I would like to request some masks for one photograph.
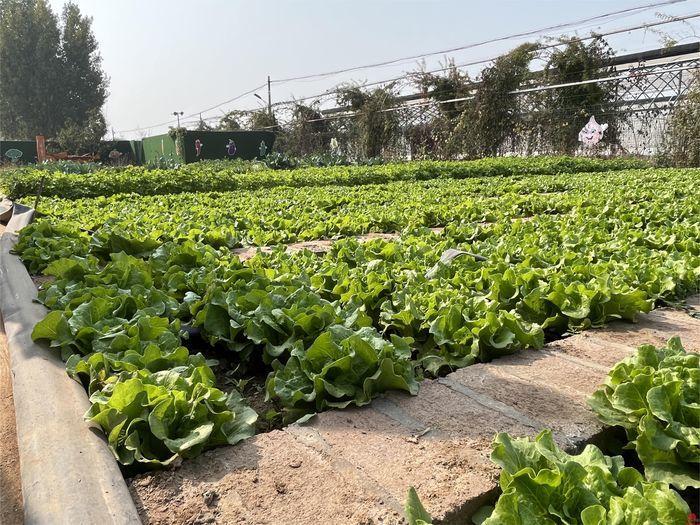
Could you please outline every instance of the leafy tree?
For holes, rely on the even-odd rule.
[[[32,138],[41,132],[52,137],[63,125],[62,108],[61,42],[58,20],[45,0],[0,0],[0,134],[9,138]]]
[[[196,127],[195,130],[200,131],[212,131],[214,128],[204,120],[202,119],[200,114],[200,118]]]
[[[518,97],[511,92],[521,87],[531,75],[529,67],[538,48],[536,44],[526,43],[499,57],[488,67],[482,71],[475,85],[474,96],[463,112],[456,127],[454,140],[459,141],[464,155],[472,157],[496,156],[510,142],[515,142],[522,118]]]
[[[248,127],[252,130],[257,130],[264,129],[273,130],[279,125],[274,114],[267,111],[267,109],[261,110],[250,113]]]
[[[100,141],[106,132],[106,125],[104,117],[99,110],[91,110],[81,123],[69,119],[66,124],[59,132],[56,137],[61,149],[75,154],[95,153],[99,146]]]
[[[72,3],[67,3],[64,8],[62,16],[62,51],[65,118],[78,123],[82,122],[95,123],[95,111],[99,111],[104,104],[107,94],[107,80],[101,68],[101,58],[98,51],[98,43],[91,29],[92,19],[81,14],[78,7]]]
[[[217,127],[218,131],[233,131],[247,129],[251,130],[270,129],[274,129],[278,124],[274,114],[271,114],[265,109],[253,111],[247,111],[233,110],[226,114],[221,118]]]
[[[356,124],[359,131],[361,154],[367,158],[379,157],[385,148],[392,146],[397,141],[399,129],[399,123],[394,113],[385,110],[396,106],[397,100],[395,87],[391,84],[368,91],[359,86],[345,86],[338,89],[337,100],[340,105],[348,107],[356,113]]]
[[[242,117],[242,113],[234,110],[226,114],[221,118],[217,127],[217,130],[222,131],[232,131],[241,130],[242,128],[240,121]]]
[[[671,114],[666,135],[662,160],[675,165],[700,167],[700,74],[696,74],[695,83],[685,97],[680,101]]]
[[[0,0],[0,134],[7,137],[32,140],[37,133],[56,138],[63,128],[85,124],[95,130],[95,112],[100,112],[107,94],[107,80],[102,72],[96,41],[91,29],[91,19],[81,15],[75,4],[69,3],[65,6],[60,22],[46,0]]]
[[[472,94],[474,86],[467,73],[462,72],[455,66],[454,60],[447,61],[445,74],[438,74],[426,72],[421,70],[412,74],[413,82],[422,92],[424,97],[434,100],[437,104],[438,111],[436,115],[427,122],[419,122],[406,126],[404,133],[411,149],[412,158],[447,158],[460,157],[461,149],[458,143],[453,140],[454,128],[465,109],[470,107],[470,100],[454,101],[456,99],[468,99]]]
[[[571,154],[579,147],[578,134],[592,116],[596,116],[599,122],[609,124],[604,138],[607,143],[616,144],[621,120],[614,107],[616,97],[617,81],[581,84],[543,91],[536,100],[536,107],[541,108],[535,115],[542,130],[541,137],[545,144],[545,148],[554,152]],[[608,43],[601,37],[596,37],[586,43],[574,38],[560,40],[564,47],[556,48],[550,55],[544,69],[544,84],[551,85],[576,83],[609,75],[613,72],[611,61],[614,54]]]
[[[328,120],[324,119],[317,104],[307,105],[296,103],[292,111],[291,120],[283,130],[279,130],[275,148],[285,151],[288,154],[301,156],[316,153],[326,153],[330,148],[330,143],[333,133]]]
[[[464,98],[470,95],[473,85],[467,73],[464,73],[457,68],[453,60],[449,60],[446,67],[446,74],[442,75],[421,71],[411,74],[414,84],[428,97],[439,103],[440,112],[447,118],[451,120],[459,116],[466,105],[464,101],[460,102],[450,102],[455,99]]]

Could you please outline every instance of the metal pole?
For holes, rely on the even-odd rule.
[[[268,112],[270,116],[272,115],[271,92],[271,80],[269,74],[267,78],[268,96]]]
[[[38,210],[38,205],[40,200],[41,194],[43,190],[46,177],[45,173],[40,180],[39,187],[37,191],[37,192],[34,204],[34,209],[36,213]]]

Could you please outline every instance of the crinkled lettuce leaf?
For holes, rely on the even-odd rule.
[[[635,355],[625,359],[615,365],[606,378],[603,387],[594,393],[588,403],[604,423],[625,428],[631,447],[635,449],[644,466],[645,474],[648,480],[669,483],[682,490],[688,487],[700,488],[700,355],[685,352],[679,338],[673,337],[663,349],[648,345],[640,346]]]

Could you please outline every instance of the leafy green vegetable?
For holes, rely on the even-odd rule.
[[[277,361],[272,362],[273,371],[268,378],[267,387],[268,398],[277,398],[289,409],[312,407],[320,411],[327,407],[343,408],[351,404],[361,406],[369,403],[374,396],[389,389],[397,389],[416,394],[418,390],[411,361],[410,341],[395,336],[391,336],[391,343],[383,339],[373,328],[367,327],[354,331],[341,325],[334,325],[318,337],[308,349],[297,343],[285,365]]]
[[[110,448],[121,464],[130,465],[135,462],[157,466],[169,465],[178,459],[196,456],[206,447],[224,444],[234,444],[254,434],[254,426],[257,416],[253,410],[245,406],[237,393],[226,394],[213,387],[215,377],[207,366],[188,366],[153,373],[143,370],[112,377],[101,390],[94,392],[90,397],[92,405],[85,418],[99,425],[107,435]]]
[[[630,442],[629,447],[635,449],[644,466],[645,474],[648,480],[669,483],[680,489],[688,487],[700,488],[700,355],[685,352],[679,338],[675,337],[670,340],[665,348],[656,348],[650,345],[640,346],[634,356],[625,359],[613,367],[606,378],[603,388],[595,392],[588,402],[603,423],[624,427]]]
[[[30,273],[37,273],[41,271],[51,262],[64,257],[86,255],[88,251],[88,244],[89,238],[87,234],[82,232],[73,225],[63,223],[55,225],[45,221],[41,221],[31,224],[23,229],[19,240],[14,249],[15,253],[21,254],[22,258]]]
[[[654,523],[669,524],[682,523],[690,513],[687,504],[664,483],[646,483],[639,472],[624,465],[622,458],[605,456],[596,446],[588,445],[580,455],[570,455],[560,450],[554,442],[550,431],[542,431],[533,442],[526,438],[513,439],[506,434],[499,434],[495,439],[492,460],[502,467],[500,486],[503,493],[496,504],[492,515],[482,523],[488,525],[502,523],[517,519],[522,523],[553,523],[578,520],[585,525],[597,523]]]
[[[588,445],[579,455],[569,455],[557,446],[549,430],[543,430],[533,441],[529,438],[515,438],[500,432],[494,440],[491,459],[502,468],[499,483],[502,493],[494,507],[485,507],[474,515],[474,522],[483,525],[517,524],[522,525],[554,525],[558,524],[605,525],[609,524],[642,525],[647,524],[674,525],[687,523],[690,509],[679,495],[662,482],[647,482],[635,468],[625,467],[621,456],[607,457],[596,446]],[[430,519],[420,503],[412,488],[407,503],[406,513],[410,524],[430,523]]]
[[[70,198],[107,196],[118,193],[135,193],[148,195],[203,191],[224,191],[288,186],[353,185],[384,183],[399,180],[426,180],[439,177],[460,178],[512,175],[526,173],[551,174],[571,172],[600,171],[648,167],[647,163],[634,159],[617,159],[605,160],[577,157],[539,157],[535,158],[494,158],[469,161],[429,161],[373,166],[352,166],[321,168],[306,168],[288,171],[260,170],[259,166],[230,163],[198,163],[180,166],[176,169],[151,169],[144,167],[106,168],[87,175],[29,168],[6,170],[0,180],[0,191],[12,199],[35,195],[44,178],[42,194],[46,196],[61,196]]]
[[[414,488],[410,486],[407,499],[405,506],[405,513],[409,525],[432,525],[432,518],[422,504]]]

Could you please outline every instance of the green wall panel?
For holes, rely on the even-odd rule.
[[[275,138],[275,133],[266,131],[187,131],[183,137],[185,162],[194,162],[204,159],[236,159],[251,160],[261,157],[261,142],[265,143],[266,154],[272,150]],[[201,148],[199,155],[197,155],[196,140],[200,140]],[[231,141],[236,148],[228,147]],[[230,154],[235,148],[235,154]]]
[[[18,160],[18,162],[23,164],[30,163],[35,163],[37,159],[36,145],[36,141],[22,141],[4,140],[0,142],[0,163],[7,163],[12,161],[4,154],[9,150],[14,149],[21,151],[22,155]]]
[[[169,158],[176,159],[183,163],[184,160],[177,155],[175,149],[175,143],[172,137],[167,134],[144,138],[143,141],[143,154],[145,163],[156,161],[161,158]]]

